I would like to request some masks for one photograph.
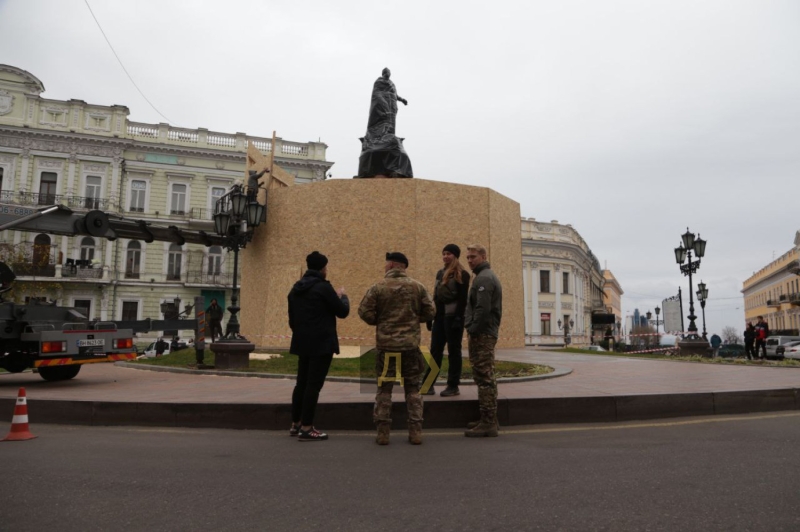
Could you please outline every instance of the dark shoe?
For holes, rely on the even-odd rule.
[[[299,432],[300,432],[300,426],[302,425],[296,425],[293,423],[289,431],[289,435],[292,437],[298,436]]]
[[[480,420],[476,420],[478,421],[473,421],[468,423],[467,425],[467,429],[472,429],[478,426],[481,422]]]
[[[440,396],[445,397],[456,396],[460,395],[460,392],[458,388],[447,387],[447,388],[440,393]]]
[[[328,435],[312,427],[311,430],[307,431],[300,429],[298,435],[298,440],[303,442],[308,441],[322,441],[328,439]]]

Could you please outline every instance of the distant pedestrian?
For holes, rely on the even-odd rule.
[[[756,325],[755,326],[755,336],[756,340],[755,345],[755,352],[759,359],[764,359],[767,357],[766,346],[766,340],[769,335],[769,327],[768,325],[762,316],[758,316]],[[763,352],[759,355],[759,348]]]
[[[469,292],[465,323],[468,336],[469,359],[472,367],[473,378],[477,385],[480,414],[480,420],[469,424],[464,436],[471,437],[498,437],[497,402],[497,387],[495,375],[495,348],[498,338],[502,312],[502,285],[492,270],[488,261],[486,248],[478,244],[474,244],[468,247],[467,261],[475,276]]]
[[[164,341],[163,337],[159,337],[157,341],[155,346],[156,354],[157,357],[162,356],[166,351],[169,346],[169,344],[165,341]]]
[[[335,319],[348,317],[350,307],[349,300],[343,287],[336,291],[328,280],[327,258],[316,250],[306,257],[307,269],[302,278],[295,283],[288,296],[289,325],[292,331],[290,353],[298,356],[298,374],[292,397],[292,424],[289,436],[298,436],[298,441],[320,441],[328,439],[328,435],[314,428],[313,420],[320,391],[323,386],[334,355],[340,353]]]
[[[463,268],[459,260],[461,249],[455,244],[447,244],[442,251],[443,268],[437,272],[433,297],[436,308],[436,315],[433,321],[430,348],[431,354],[438,367],[442,366],[445,344],[448,351],[448,372],[447,387],[439,394],[444,397],[460,395],[459,386],[462,367],[462,342],[464,327],[464,318],[467,302],[470,278],[469,272]],[[429,367],[421,382],[426,382],[431,370]],[[428,395],[436,395],[432,384],[428,391]]]
[[[722,343],[721,338],[717,334],[713,334],[710,339],[710,344],[713,351],[712,358],[716,358],[718,356],[720,347]]]
[[[754,345],[756,333],[755,334],[755,329],[752,323],[748,323],[744,333],[744,337],[745,353],[748,360],[753,360],[757,356],[754,350]]]
[[[217,335],[222,336],[222,328],[221,324],[224,312],[221,306],[218,304],[217,299],[213,298],[210,305],[206,310],[206,318],[208,321],[212,339],[212,342],[216,341]]]
[[[358,311],[360,318],[368,324],[376,326],[376,377],[381,378],[385,373],[386,381],[379,381],[373,415],[377,430],[376,444],[388,446],[391,426],[392,391],[396,374],[395,363],[385,367],[387,354],[399,354],[401,375],[404,388],[408,414],[408,435],[410,443],[417,445],[422,444],[423,399],[419,391],[425,361],[420,350],[420,325],[434,318],[435,310],[433,302],[424,285],[408,276],[406,272],[409,262],[405,255],[399,252],[386,253],[385,278],[370,287],[361,302]]]

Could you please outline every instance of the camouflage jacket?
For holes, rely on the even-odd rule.
[[[432,300],[423,284],[407,276],[405,272],[399,269],[392,269],[387,272],[384,279],[371,287],[366,293],[359,306],[358,313],[361,319],[368,324],[376,326],[376,347],[380,350],[401,351],[417,348],[420,343],[420,324],[433,319],[435,315],[435,308]]]
[[[475,278],[469,292],[468,303],[465,319],[465,326],[469,336],[488,335],[498,339],[502,310],[502,288],[499,280],[490,267],[489,262],[484,262],[474,269]]]

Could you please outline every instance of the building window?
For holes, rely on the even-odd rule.
[[[101,189],[101,178],[97,176],[86,176],[86,182],[85,201],[84,207],[88,209],[100,209]]]
[[[208,275],[219,275],[221,272],[222,250],[220,246],[213,246],[209,248],[208,261],[208,269],[207,271]]]
[[[138,319],[138,301],[122,301],[122,321],[134,321]]]
[[[130,212],[144,212],[145,206],[145,198],[147,186],[147,182],[140,180],[133,180],[131,183],[131,193]]]
[[[212,215],[215,211],[216,205],[220,198],[226,193],[226,189],[222,187],[212,187],[211,192],[211,206],[210,204],[211,211],[210,215]],[[209,216],[209,219],[214,219],[210,216]]]
[[[550,318],[551,317],[550,313],[541,313],[541,335],[551,335],[551,331]]]
[[[186,211],[186,198],[187,186],[182,184],[172,184],[171,205],[171,209],[170,213],[176,215],[184,215]]]
[[[89,265],[94,260],[95,250],[95,240],[91,237],[84,237],[81,241],[80,256],[80,260],[83,261],[84,265]]]
[[[41,176],[38,201],[38,205],[54,205],[56,198],[57,174],[52,172],[42,172]]]
[[[567,272],[563,272],[563,278],[562,293],[565,294],[570,294],[569,285],[569,273]]]
[[[540,293],[550,293],[550,272],[547,270],[540,270]]]
[[[137,241],[130,241],[127,248],[125,278],[138,279],[140,275],[141,253],[141,244]]]
[[[167,280],[180,280],[182,268],[182,248],[176,244],[171,244],[169,248],[168,259]]]
[[[73,307],[81,312],[89,320],[92,318],[91,313],[91,307],[92,301],[89,299],[80,300],[76,299],[73,304]]]

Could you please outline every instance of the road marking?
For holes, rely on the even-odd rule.
[[[708,423],[720,423],[727,422],[760,420],[800,416],[800,413],[789,413],[785,414],[774,414],[745,417],[731,417],[700,419],[696,419],[681,421],[641,423],[634,423],[622,425],[611,425],[580,427],[537,428],[514,430],[500,429],[500,435],[523,434],[558,433],[600,430],[614,430],[667,427],[693,425]],[[435,432],[425,431],[423,423],[423,433],[425,437],[436,436],[447,436],[460,435],[463,429],[454,429],[450,432]],[[374,437],[374,433],[370,432],[366,434],[360,433],[338,433],[331,432],[332,435],[345,436],[359,436]]]

